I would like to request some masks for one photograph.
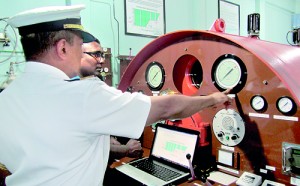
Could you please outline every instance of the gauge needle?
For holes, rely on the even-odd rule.
[[[155,78],[158,74],[160,72],[156,72],[155,76],[152,78],[152,80],[155,79]]]
[[[231,68],[230,71],[227,72],[224,76],[222,80],[223,80],[232,72],[234,68]]]
[[[260,102],[262,101],[260,101],[255,104],[256,105],[260,104]]]

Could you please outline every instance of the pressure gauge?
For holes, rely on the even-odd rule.
[[[222,60],[219,64],[216,69],[216,73],[215,77],[216,79],[216,83],[221,87],[225,89],[232,88],[238,84],[241,78],[241,68],[240,68],[238,63],[235,60],[227,58],[227,59]]]
[[[267,102],[263,96],[260,95],[256,95],[252,97],[250,101],[251,105],[251,106],[254,110],[258,112],[262,112],[266,110],[267,108]]]
[[[276,105],[278,110],[282,113],[286,115],[291,115],[295,113],[296,109],[296,105],[294,101],[289,97],[288,96],[284,96],[282,97],[277,100],[277,104]]]
[[[214,64],[212,70],[212,78],[213,82],[217,88],[221,91],[223,91],[227,89],[232,89],[232,93],[236,93],[240,91],[242,89],[246,82],[247,73],[246,68],[244,64],[240,58],[231,54],[226,54],[224,55],[219,57]]]
[[[154,61],[149,64],[146,69],[145,77],[147,84],[151,90],[160,90],[163,86],[165,79],[165,72],[163,66],[159,63]]]

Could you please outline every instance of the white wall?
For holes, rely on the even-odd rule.
[[[287,34],[291,29],[292,31],[292,15],[296,13],[295,6],[296,8],[296,0],[287,0],[283,1],[279,0],[261,0],[259,6],[260,6],[261,16],[261,36],[260,38],[264,40],[269,41],[286,44],[288,44],[287,37],[286,39]],[[291,40],[291,35],[289,35],[288,39]]]

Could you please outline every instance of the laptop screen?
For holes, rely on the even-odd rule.
[[[194,155],[195,150],[197,146],[199,135],[198,131],[191,130],[183,128],[172,126],[157,125],[152,147],[151,152],[151,156],[165,160],[184,167],[189,169],[189,163],[186,157],[187,154],[190,154],[191,156],[190,160],[193,161]]]

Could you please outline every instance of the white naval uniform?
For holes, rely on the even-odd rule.
[[[77,185],[84,186],[102,185],[104,173],[107,165],[110,143],[110,135],[134,138],[139,138],[143,130],[151,105],[150,98],[139,93],[124,93],[98,80],[94,79],[75,81],[65,81],[70,78],[62,71],[49,65],[36,62],[27,62],[25,72],[14,80],[0,95],[0,160],[13,174],[6,179],[7,186],[12,185],[32,186],[36,185],[51,186],[68,185],[73,186]]]

